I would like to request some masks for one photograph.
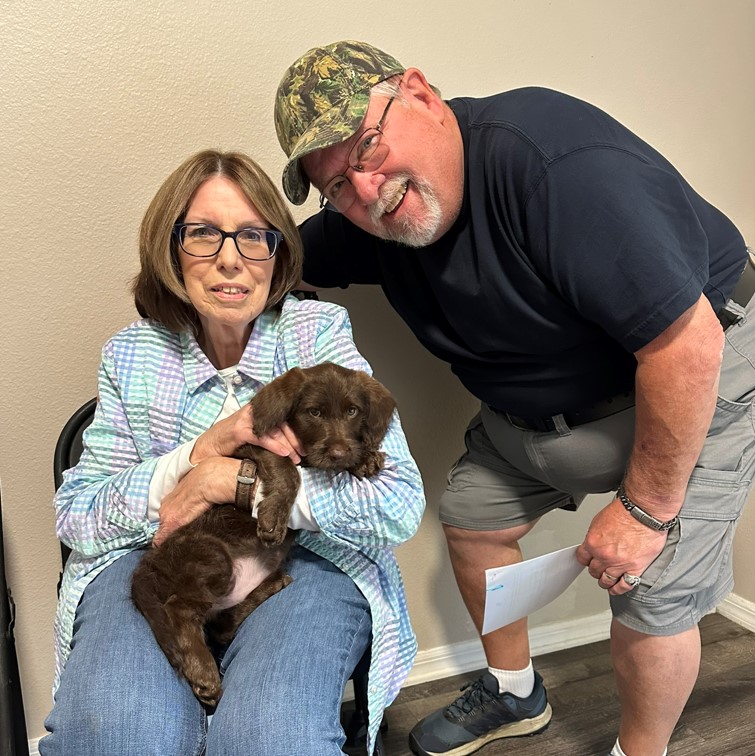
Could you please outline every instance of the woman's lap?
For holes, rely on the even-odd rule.
[[[222,659],[224,694],[207,732],[206,716],[185,681],[174,672],[154,640],[151,630],[130,600],[130,578],[141,552],[125,555],[104,570],[87,588],[78,609],[71,652],[56,697],[56,704],[46,723],[52,734],[39,742],[41,755],[76,753],[81,756],[89,754],[184,756],[204,753],[206,735],[208,756],[261,753],[270,756],[300,752],[321,755],[339,754],[343,736],[338,717],[342,689],[369,642],[371,625],[368,604],[351,579],[330,563],[297,546],[288,567],[294,582],[260,606],[243,624]]]
[[[271,756],[307,753],[337,754],[344,739],[339,718],[340,702],[344,686],[369,643],[371,627],[368,604],[351,579],[330,563],[300,547],[288,570],[294,579],[289,586],[262,604],[242,625],[222,660],[224,695],[216,711],[208,736],[208,756],[249,753],[245,739],[250,729],[259,753]],[[323,751],[313,747],[319,742]]]

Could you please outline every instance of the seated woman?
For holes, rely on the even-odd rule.
[[[141,269],[134,282],[135,302],[143,318],[116,334],[104,347],[99,375],[99,401],[79,465],[67,472],[55,499],[58,537],[74,550],[65,569],[56,621],[57,663],[55,702],[38,749],[42,756],[178,756],[234,754],[330,756],[340,753],[345,737],[338,718],[344,685],[371,642],[369,705],[370,741],[409,670],[417,647],[408,620],[402,582],[391,548],[415,534],[425,505],[421,481],[396,415],[383,442],[385,468],[371,479],[301,468],[302,486],[290,527],[303,528],[286,567],[294,582],[266,601],[244,621],[229,646],[217,654],[225,692],[210,722],[186,681],[172,669],[130,597],[131,575],[148,547],[214,505],[234,502],[239,460],[231,456],[240,443],[253,443],[300,462],[298,442],[287,427],[264,438],[254,436],[249,399],[264,385],[288,369],[327,361],[370,372],[354,344],[346,311],[336,305],[286,296],[300,279],[301,247],[296,226],[278,192],[260,168],[244,154],[204,151],[187,160],[165,180],[146,212],[140,234]],[[199,258],[190,238],[217,238],[217,247]]]

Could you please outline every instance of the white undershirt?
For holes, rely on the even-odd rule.
[[[150,482],[147,518],[152,522],[159,522],[159,512],[161,503],[164,497],[173,490],[184,475],[197,465],[190,463],[190,456],[193,450],[196,438],[179,446],[159,459]],[[311,531],[320,531],[311,511],[304,487],[300,486],[289,522],[289,527],[293,529],[303,529]],[[233,387],[240,379],[237,372],[237,365],[217,371],[226,384],[227,394],[222,408],[215,422],[222,420],[241,409]],[[257,489],[252,515],[256,516],[258,504],[263,497],[262,484]]]

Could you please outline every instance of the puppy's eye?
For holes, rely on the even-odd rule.
[[[347,415],[352,417],[358,414],[359,410],[357,406],[351,406],[347,411]]]
[[[316,417],[320,417],[321,415],[321,411],[317,408],[310,408],[308,411],[311,416]]]

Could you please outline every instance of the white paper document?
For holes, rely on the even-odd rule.
[[[484,635],[530,614],[548,604],[566,590],[584,568],[576,559],[578,544],[561,550],[512,565],[486,570],[486,601],[482,633]]]

